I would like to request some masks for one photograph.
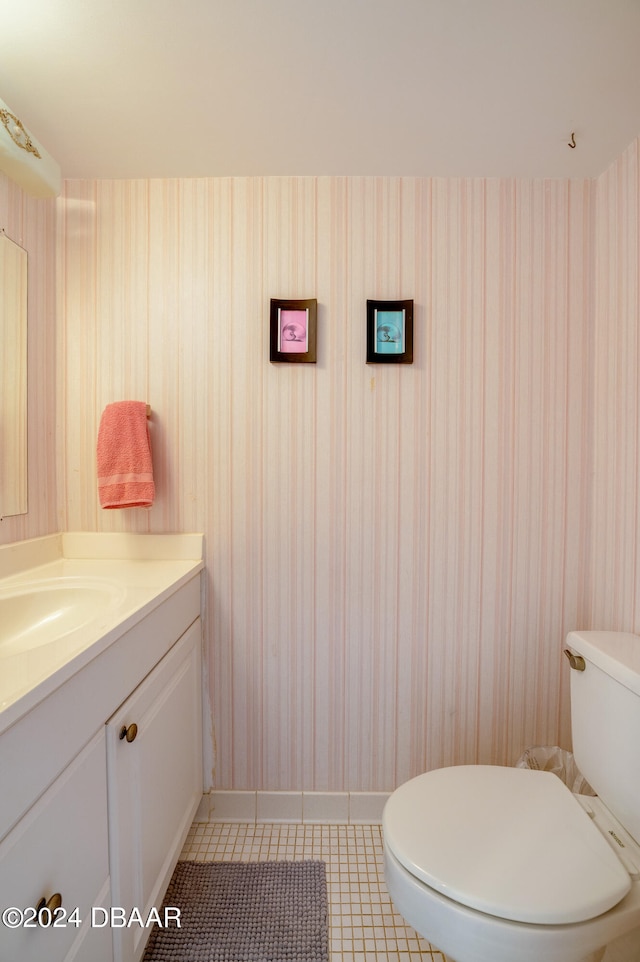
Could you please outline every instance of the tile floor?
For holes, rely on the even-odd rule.
[[[181,855],[182,859],[201,861],[246,861],[318,858],[326,862],[330,921],[330,962],[447,962],[447,958],[411,929],[394,909],[386,890],[383,874],[381,826],[375,825],[246,824],[195,822],[190,830]]]

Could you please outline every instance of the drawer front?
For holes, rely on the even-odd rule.
[[[103,903],[109,892],[105,735],[102,728],[21,820],[0,845],[0,911],[4,912],[11,907],[24,912],[28,927],[21,925],[13,929],[0,922],[0,960],[27,962],[59,962],[66,959],[85,958],[108,959],[106,935],[102,929],[91,926],[92,908]],[[56,926],[39,926],[31,917],[31,911],[42,899],[49,900],[56,893],[61,893],[61,909],[56,912]],[[53,733],[43,732],[44,739]]]

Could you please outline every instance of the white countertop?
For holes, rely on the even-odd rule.
[[[22,652],[0,656],[0,732],[4,731],[19,718],[58,688],[203,569],[202,551],[204,538],[200,535],[152,535],[79,533],[56,535],[0,547],[0,612],[2,594],[25,589],[29,585],[52,579],[96,579],[116,587],[112,604],[94,618],[51,642]]]

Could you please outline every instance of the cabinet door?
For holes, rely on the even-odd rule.
[[[5,924],[0,925],[0,959],[24,962],[72,962],[109,962],[112,957],[112,939],[109,929],[92,925],[94,909],[109,907],[105,740],[102,728],[19,822],[0,845],[0,906],[3,911],[13,907],[24,912],[23,919],[26,924],[14,929]],[[33,911],[42,898],[48,902],[55,893],[61,896],[61,907],[53,912],[56,924],[51,926],[38,925]],[[2,921],[8,922],[17,918],[16,912]],[[43,737],[55,737],[55,732],[43,732]],[[47,912],[40,915],[42,921],[48,920]]]
[[[135,908],[144,921],[152,908],[159,909],[167,886],[202,794],[201,625],[199,618],[188,630],[107,723],[107,761],[109,816],[109,845],[113,905],[123,909],[127,915]],[[135,962],[141,955],[151,930],[144,925],[134,925],[113,929],[115,962]]]

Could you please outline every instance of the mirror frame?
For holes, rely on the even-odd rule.
[[[28,329],[27,308],[28,252],[10,239],[4,230],[0,230],[0,343],[2,347],[0,369],[0,518],[27,513],[28,505],[27,444],[27,337]]]

